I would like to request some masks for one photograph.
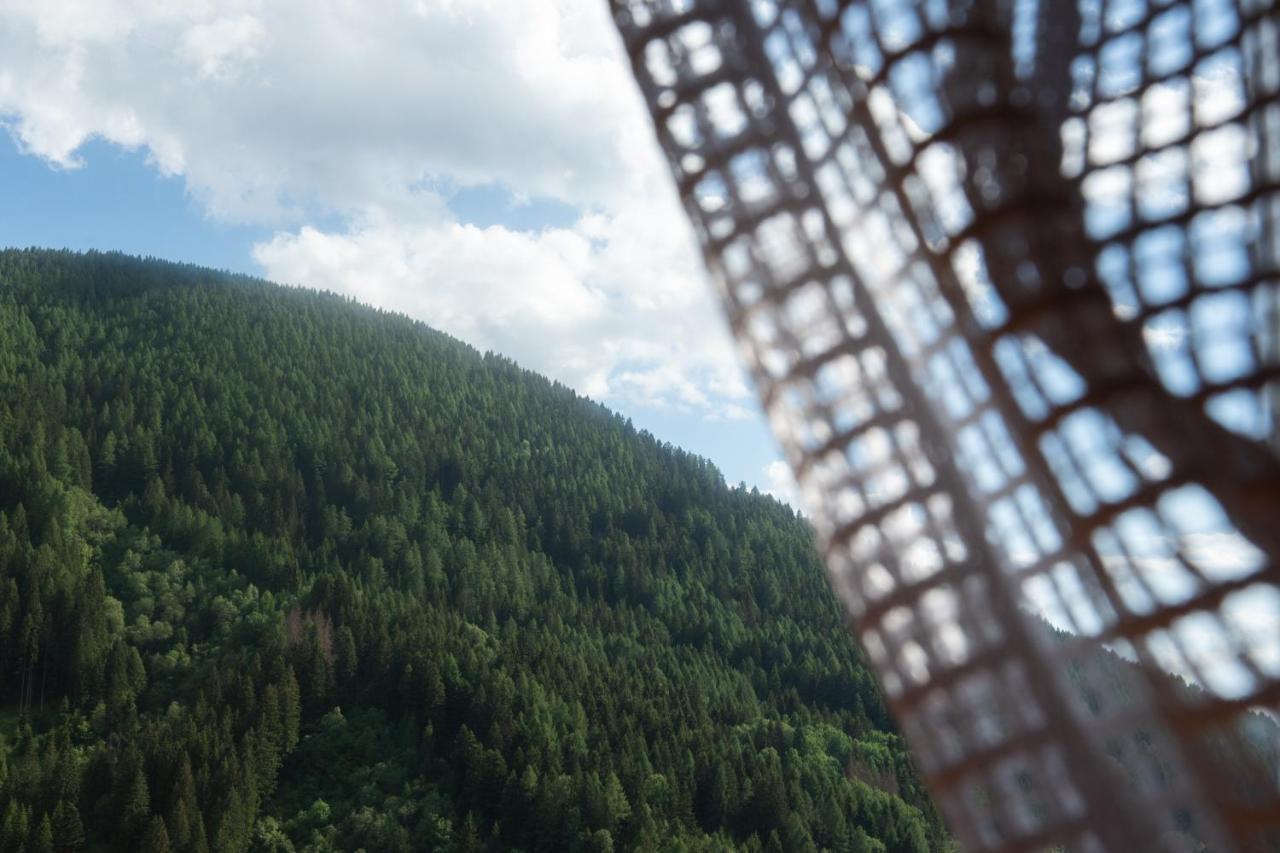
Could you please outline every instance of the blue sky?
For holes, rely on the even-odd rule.
[[[254,242],[271,236],[264,228],[215,222],[203,215],[187,198],[180,177],[162,177],[147,165],[143,156],[97,139],[86,143],[78,152],[85,165],[75,170],[61,169],[37,157],[21,153],[14,141],[6,136],[0,146],[0,243],[7,247],[37,246],[83,250],[116,250],[138,255],[150,255],[258,275],[263,272],[250,253]]]
[[[533,11],[502,0],[424,3],[375,17],[336,8],[292,16],[289,9],[231,0],[214,8],[151,10],[122,2],[16,5],[0,18],[0,245],[108,249],[185,261],[338,292],[423,320],[482,349],[495,349],[612,407],[657,436],[711,459],[728,479],[789,496],[790,482],[735,358],[603,7],[592,0],[563,0]]]

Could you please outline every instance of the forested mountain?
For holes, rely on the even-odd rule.
[[[828,590],[802,518],[767,496],[725,485],[719,472],[567,389],[406,319],[331,296],[191,267],[114,255],[15,250],[0,253],[0,850],[603,850],[607,849],[921,851],[948,844]]]

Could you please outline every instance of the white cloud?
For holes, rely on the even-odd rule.
[[[414,186],[443,175],[463,184],[502,181],[514,190],[594,205],[611,203],[652,177],[657,157],[603,5],[587,0],[527,4],[516,0],[388,2],[377,3],[229,0],[220,2],[148,3],[126,0],[9,2],[0,15],[0,112],[11,117],[13,131],[28,151],[63,166],[75,165],[75,149],[93,135],[148,151],[162,168],[184,174],[193,192],[222,217],[271,222],[314,204],[342,211],[410,203],[422,192]]]
[[[599,0],[407,0],[376,3],[233,0],[153,3],[140,0],[18,0],[0,6],[0,118],[24,150],[62,168],[78,168],[77,149],[95,136],[143,152],[161,173],[183,176],[189,193],[215,218],[281,229],[254,254],[270,278],[333,290],[416,317],[483,348],[495,349],[597,397],[730,419],[752,416],[750,398],[717,312],[604,3]],[[553,197],[582,213],[571,227],[529,232],[461,225],[446,207],[445,189],[496,184],[520,198]]]
[[[798,510],[801,506],[798,488],[788,464],[782,460],[776,460],[764,466],[763,472],[766,485],[765,492],[776,499],[789,504]]]
[[[234,17],[220,18],[188,28],[182,38],[182,52],[196,62],[202,78],[211,79],[226,79],[241,69],[258,55],[266,34],[262,24],[253,15],[246,14]]]
[[[376,305],[401,311],[485,349],[501,352],[595,397],[719,416],[740,415],[748,395],[719,318],[711,312],[699,274],[669,256],[680,247],[659,229],[647,234],[643,223],[657,221],[646,215],[633,223],[634,210],[585,217],[572,227],[529,233],[493,226],[484,228],[448,222],[369,219],[340,234],[307,227],[258,246],[255,255],[274,280],[304,283],[349,294]]]

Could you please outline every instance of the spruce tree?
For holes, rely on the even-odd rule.
[[[164,823],[159,817],[153,817],[149,823],[142,837],[139,847],[140,853],[169,853],[172,849],[169,836]]]
[[[44,814],[33,828],[26,847],[27,853],[55,853],[51,819],[48,814]]]
[[[86,841],[84,827],[78,809],[74,803],[59,801],[55,807],[52,818],[52,837],[54,849],[61,853],[69,853],[83,849]]]

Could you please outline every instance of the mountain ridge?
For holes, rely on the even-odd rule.
[[[726,485],[719,470],[562,386],[400,315],[301,288],[123,255],[20,250],[0,252],[0,593],[0,719],[10,718],[0,771],[0,845],[102,849],[656,849],[934,849],[949,843],[827,587],[802,518],[772,497]]]

